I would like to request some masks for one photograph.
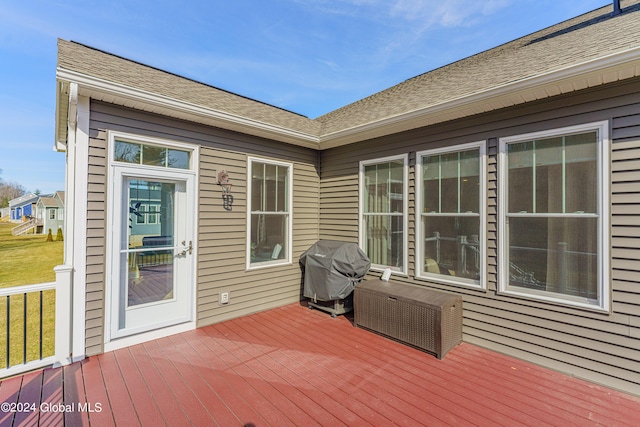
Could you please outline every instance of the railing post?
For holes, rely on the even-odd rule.
[[[55,313],[55,358],[54,367],[71,364],[72,360],[71,348],[72,326],[72,295],[71,291],[73,267],[65,265],[61,265],[54,268],[56,275],[56,290]]]

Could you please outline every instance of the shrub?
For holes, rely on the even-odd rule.
[[[61,228],[58,228],[57,232],[56,241],[63,241],[63,233]]]
[[[53,242],[52,231],[50,228],[48,231],[48,234],[46,240],[48,242]]]

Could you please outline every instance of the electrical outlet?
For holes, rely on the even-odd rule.
[[[229,303],[229,292],[223,292],[219,294],[221,295],[220,296],[219,300],[220,304],[225,304]]]

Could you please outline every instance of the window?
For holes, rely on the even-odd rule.
[[[504,292],[535,297],[542,299],[589,307],[608,309],[607,293],[608,281],[606,258],[604,252],[608,226],[608,156],[604,145],[607,140],[608,123],[593,124],[500,139],[501,182],[500,233],[502,237],[500,259],[502,263],[500,289]]]
[[[248,176],[249,182],[248,207],[249,211],[248,232],[248,268],[291,263],[291,240],[292,192],[292,164],[249,158]]]
[[[156,146],[119,140],[115,140],[114,161],[119,162],[178,169],[190,169],[190,152],[173,148]]]
[[[49,219],[51,220],[55,220],[56,218],[56,210],[54,209],[49,209]]]
[[[390,267],[392,271],[406,274],[407,259],[406,242],[408,206],[407,201],[408,182],[407,171],[408,157],[405,155],[369,161],[360,162],[360,245],[370,259],[373,269],[383,269]]]
[[[480,142],[442,149],[430,150],[417,153],[417,207],[418,217],[417,276],[447,283],[460,284],[484,288],[485,254],[485,208],[486,203],[485,142]]]

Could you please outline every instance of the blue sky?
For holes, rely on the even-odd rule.
[[[606,0],[240,0],[166,1],[0,0],[0,111],[0,179],[21,183],[27,190],[48,193],[64,189],[64,153],[53,153],[54,129],[56,46],[58,38],[75,41],[293,111],[313,118],[396,84],[406,79],[611,3]]]

